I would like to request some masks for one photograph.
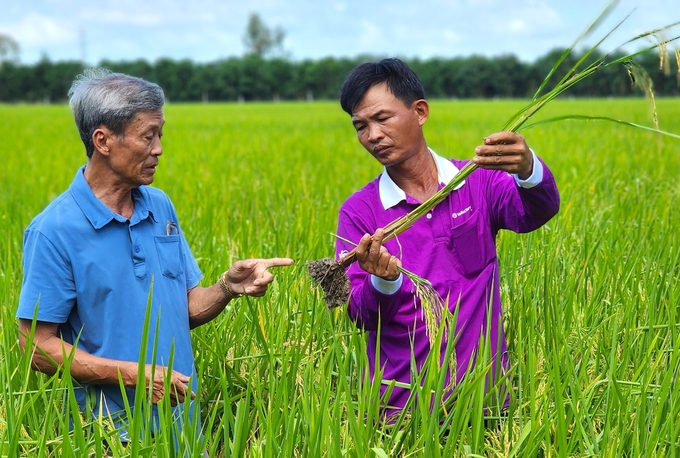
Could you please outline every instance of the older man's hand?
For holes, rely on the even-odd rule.
[[[171,372],[169,381],[168,392],[166,393],[165,381],[168,369],[166,367],[157,365],[154,367],[150,364],[146,364],[145,368],[145,372],[147,387],[152,384],[152,403],[157,404],[167,394],[170,398],[171,405],[175,406],[184,402],[188,394],[191,399],[195,399],[195,393],[188,388],[189,377],[181,373],[174,370]]]
[[[274,279],[273,275],[268,269],[275,267],[288,266],[295,262],[289,258],[270,258],[268,259],[252,259],[236,261],[227,272],[226,279],[229,284],[230,290],[237,294],[245,294],[251,296],[258,297],[262,296],[266,293],[268,286]]]

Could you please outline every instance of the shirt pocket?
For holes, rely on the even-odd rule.
[[[453,226],[451,239],[453,247],[457,255],[462,274],[466,277],[472,277],[477,275],[486,267],[490,264],[495,257],[495,245],[491,239],[490,230],[484,222],[480,213],[476,211],[463,222],[458,225]]]
[[[158,256],[158,260],[161,271],[163,275],[173,279],[178,277],[182,272],[182,267],[180,245],[180,235],[169,235],[167,236],[155,236],[155,243]]]

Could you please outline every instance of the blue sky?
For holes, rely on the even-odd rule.
[[[284,47],[289,57],[296,60],[329,56],[355,56],[363,53],[427,58],[435,56],[448,57],[476,54],[493,56],[510,53],[529,63],[555,47],[569,45],[605,6],[606,0],[397,0],[393,1],[357,0],[222,0],[98,0],[0,0],[0,32],[12,36],[20,45],[20,62],[33,63],[45,54],[52,60],[79,59],[94,64],[105,58],[113,60],[129,60],[142,58],[152,61],[164,57],[204,62],[244,54],[242,38],[249,14],[257,11],[268,26],[283,28],[286,33]],[[641,33],[680,20],[680,0],[621,0],[613,13],[595,36],[599,36],[628,14],[633,13],[620,30],[603,47],[608,50]]]

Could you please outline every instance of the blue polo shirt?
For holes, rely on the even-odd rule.
[[[114,213],[95,196],[85,179],[83,166],[77,173],[71,186],[34,219],[25,231],[23,243],[23,261],[24,277],[16,317],[56,323],[64,340],[93,355],[127,361],[138,361],[148,303],[151,307],[145,363],[152,363],[155,348],[155,364],[166,366],[192,377],[192,390],[197,390],[189,323],[187,291],[198,284],[202,275],[178,223],[177,215],[169,198],[160,190],[145,186],[133,190],[134,212],[130,220]],[[116,417],[122,414],[125,406],[120,388],[116,385],[86,385],[76,392],[81,409],[85,408],[86,397],[91,398],[93,412]],[[126,389],[129,405],[134,405],[134,390]],[[182,405],[175,414],[181,415]]]

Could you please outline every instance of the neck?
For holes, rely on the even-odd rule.
[[[110,173],[110,169],[103,167],[99,160],[93,157],[87,164],[84,173],[84,177],[96,197],[110,209],[115,213],[129,219],[132,215],[134,211],[134,202],[132,196],[132,191],[133,187],[127,186],[114,178]]]
[[[399,164],[387,168],[387,172],[396,185],[406,193],[423,203],[437,192],[439,185],[437,167],[434,159],[426,145],[419,153]]]

